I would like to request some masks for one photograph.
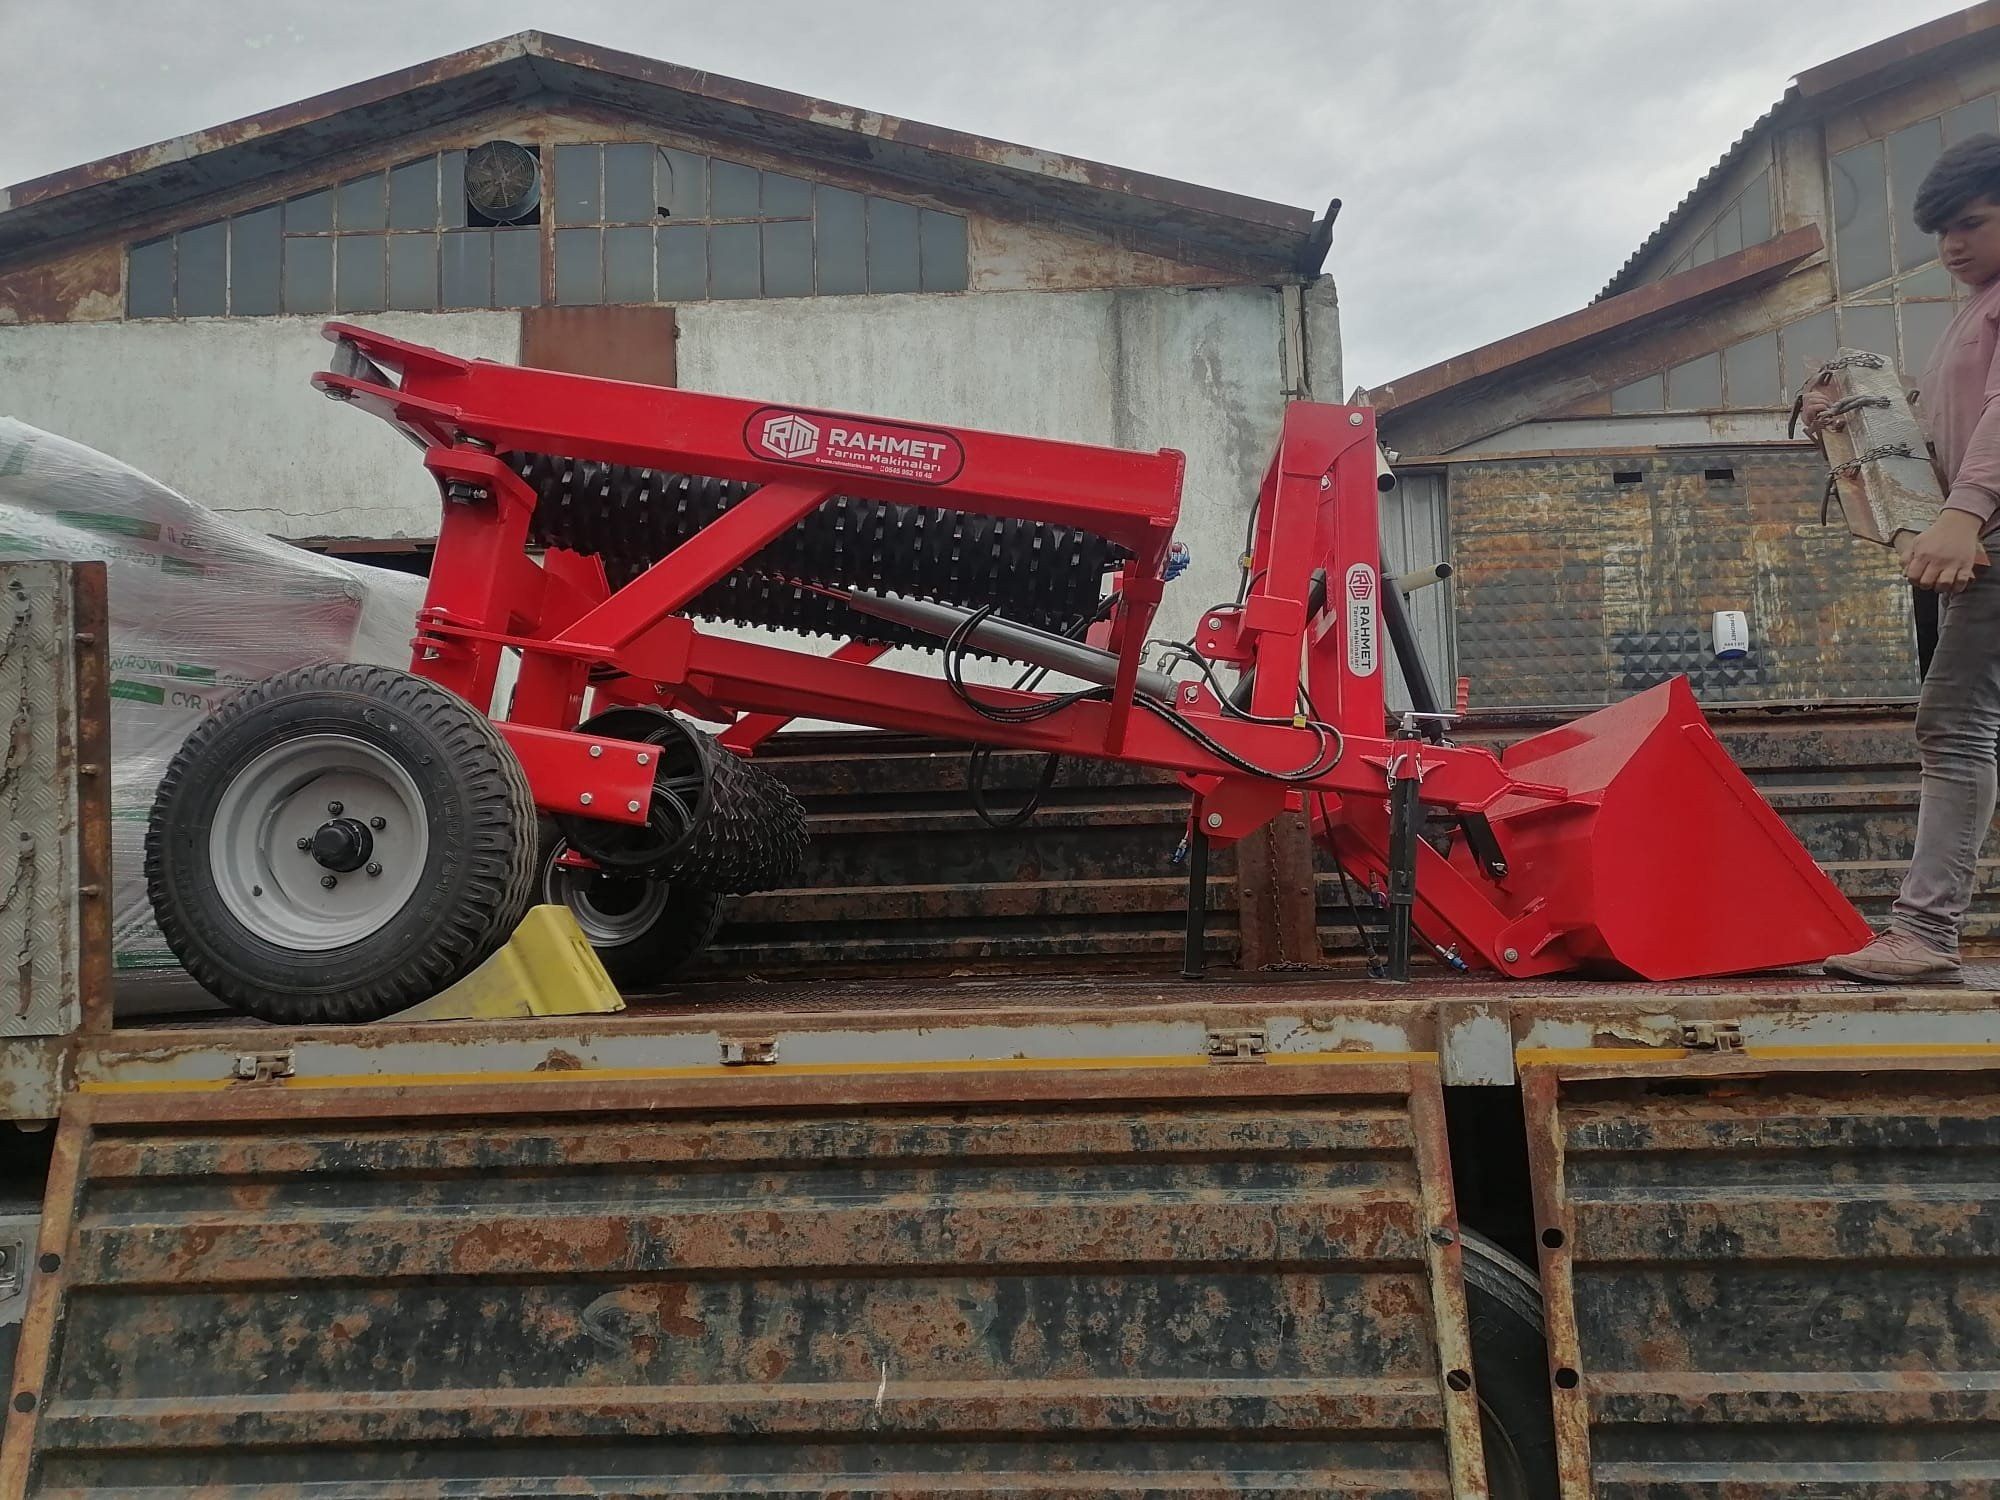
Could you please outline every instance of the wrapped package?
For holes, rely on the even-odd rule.
[[[415,618],[425,596],[423,578],[318,555],[245,529],[111,457],[16,421],[0,417],[0,558],[105,562],[110,616],[109,675],[112,765],[113,937],[117,1000],[122,1008],[143,1008],[149,987],[185,992],[186,983],[154,922],[143,875],[143,837],[153,798],[168,763],[194,725],[240,687],[293,667],[339,658],[407,668]]]

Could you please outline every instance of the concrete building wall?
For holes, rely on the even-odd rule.
[[[1235,594],[1236,564],[1249,505],[1275,441],[1286,390],[1284,296],[1276,287],[920,295],[689,304],[679,310],[678,380],[690,388],[1133,448],[1178,447],[1189,457],[1180,537],[1193,549],[1194,565],[1170,592],[1163,628],[1181,633],[1204,604]],[[317,319],[263,318],[0,326],[0,411],[104,450],[248,525],[279,536],[427,537],[436,530],[436,491],[409,446],[382,423],[317,395],[307,381],[329,354]],[[356,321],[464,355],[518,359],[521,319],[512,312],[380,315]],[[1306,295],[1314,393],[1339,399],[1339,353],[1330,282]]]
[[[437,490],[410,444],[382,422],[324,398],[308,382],[331,355],[318,318],[266,318],[0,326],[0,412],[103,451],[246,525],[277,536],[423,537],[436,534]],[[468,356],[515,360],[519,354],[520,316],[511,312],[373,315],[353,321]]]

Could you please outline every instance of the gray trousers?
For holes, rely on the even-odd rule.
[[[1964,593],[1942,599],[1938,644],[1920,695],[1916,726],[1921,767],[1920,802],[1914,854],[1893,910],[1892,927],[1946,954],[1957,955],[1961,923],[1973,895],[1977,860],[1993,817],[1996,799],[1996,746],[2000,746],[2000,569],[1981,572]]]

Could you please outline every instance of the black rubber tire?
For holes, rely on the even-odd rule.
[[[252,1016],[280,1024],[367,1022],[396,1013],[433,996],[478,966],[508,939],[531,903],[535,870],[536,813],[524,770],[490,721],[461,698],[415,675],[378,666],[330,662],[296,669],[245,688],[193,731],[171,762],[157,793],[147,829],[144,866],[149,895],[165,940],[194,980],[229,1006]],[[425,809],[429,849],[415,892],[387,922],[366,937],[333,950],[300,952],[274,945],[232,916],[217,890],[209,852],[209,831],[229,782],[263,752],[290,739],[325,733],[351,735],[390,757],[413,779]]]
[[[1461,1231],[1461,1257],[1489,1490],[1492,1500],[1559,1500],[1559,1481],[1541,1286],[1533,1273],[1498,1245],[1473,1231]]]
[[[553,865],[568,844],[564,834],[551,818],[542,819],[535,891],[544,903],[570,906],[612,980],[621,990],[642,991],[663,985],[712,942],[723,921],[724,899],[721,893],[681,882],[640,875],[557,872]],[[667,903],[652,922],[615,941],[606,939],[598,925],[587,920],[571,901],[563,882],[589,882],[591,893],[613,891],[612,902],[594,901],[599,906],[615,904],[620,888],[640,889],[660,884],[668,885]]]

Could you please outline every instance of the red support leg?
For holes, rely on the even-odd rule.
[[[411,670],[451,690],[483,710],[491,705],[502,647],[490,641],[445,633],[454,625],[478,632],[507,633],[525,610],[538,612],[543,584],[539,572],[523,553],[536,500],[534,492],[490,452],[461,447],[429,449],[424,459],[444,492],[443,515]],[[433,634],[429,625],[445,627]]]

